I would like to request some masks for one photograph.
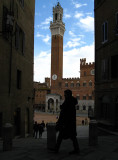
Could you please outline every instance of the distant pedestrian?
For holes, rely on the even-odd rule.
[[[45,126],[44,119],[41,124],[43,126],[43,130],[45,130]]]
[[[71,139],[73,142],[74,150],[72,152],[68,152],[71,154],[75,154],[79,153],[80,149],[79,151],[79,146],[76,136],[77,136],[76,127],[76,107],[75,107],[77,103],[77,99],[72,96],[72,91],[70,90],[65,90],[64,93],[65,99],[64,103],[60,106],[61,111],[60,112],[59,118],[56,124],[56,128],[59,133],[57,140],[56,146],[54,151],[57,153],[59,150],[61,143],[63,139]]]
[[[82,120],[82,125],[84,125],[84,120]]]
[[[86,117],[85,120],[85,125],[88,125],[88,121]]]
[[[38,129],[38,125],[36,121],[35,122],[33,126],[33,137],[36,138],[37,138]]]
[[[38,124],[39,137],[40,139],[42,136],[43,130],[44,132],[43,125],[42,124]]]

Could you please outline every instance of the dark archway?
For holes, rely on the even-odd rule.
[[[54,105],[54,101],[51,97],[48,101],[48,109],[51,113],[53,111]]]

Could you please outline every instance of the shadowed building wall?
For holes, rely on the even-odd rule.
[[[34,40],[34,18],[35,0],[26,0],[28,1],[22,0],[1,0],[0,3],[0,75],[0,120],[1,118],[0,125],[0,129],[6,123],[11,123],[14,128],[14,134],[17,135],[25,136],[28,134],[32,134],[33,118],[33,100],[33,74]],[[13,19],[8,19],[11,15]]]
[[[112,2],[109,0],[100,0],[102,1],[95,0],[95,7],[94,5],[95,11],[95,109],[96,117],[98,121],[98,123],[101,127],[113,130],[118,130],[118,1],[114,0]]]

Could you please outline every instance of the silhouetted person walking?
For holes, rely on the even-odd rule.
[[[56,124],[56,130],[59,131],[59,135],[58,136],[56,145],[55,150],[56,154],[59,150],[60,146],[63,139],[71,139],[73,142],[74,150],[72,152],[68,152],[71,154],[75,154],[80,152],[79,146],[78,143],[76,136],[77,136],[76,127],[76,110],[75,106],[77,103],[77,99],[72,96],[72,91],[70,90],[65,90],[64,93],[65,99],[64,103],[60,106],[61,111],[60,112],[59,118]]]
[[[39,134],[39,138],[43,137],[42,136],[42,134],[44,130],[44,128],[42,124],[39,124],[38,126]]]
[[[34,130],[33,137],[37,138],[38,129],[38,125],[36,121],[35,122],[33,128],[33,129]]]

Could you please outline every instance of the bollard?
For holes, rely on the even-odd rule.
[[[13,131],[13,127],[10,123],[6,123],[4,127],[3,128],[3,151],[7,151],[12,150],[12,145]]]
[[[55,128],[56,124],[54,123],[48,123],[47,126],[47,148],[50,149],[54,149],[56,144],[56,129]]]
[[[94,146],[98,144],[98,135],[97,122],[96,120],[90,120],[89,127],[89,144],[90,146]]]

